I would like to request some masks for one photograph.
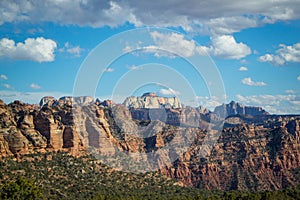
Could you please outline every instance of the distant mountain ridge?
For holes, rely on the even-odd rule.
[[[218,106],[214,109],[213,113],[223,117],[235,115],[249,115],[253,116],[264,115],[269,115],[269,113],[262,108],[260,107],[249,106],[245,106],[242,104],[232,101],[228,104],[223,104],[219,106]]]
[[[126,98],[123,103],[124,106],[129,108],[136,109],[182,109],[187,107],[191,108],[193,107],[182,105],[178,97],[164,97],[158,96],[152,92],[148,92],[139,97],[135,96],[131,96]],[[254,116],[265,115],[269,115],[269,112],[265,111],[262,107],[248,106],[244,106],[243,104],[233,101],[227,104],[223,104],[215,107],[214,111],[210,111],[210,110],[202,106],[195,108],[200,114],[212,114],[221,117],[225,117],[235,115],[247,115]],[[95,103],[95,102],[100,105],[107,106],[114,104],[111,100],[106,100],[102,102],[98,99],[94,100],[94,98],[87,96],[83,96],[75,97],[65,96],[58,99],[58,100],[51,96],[44,96],[40,101],[39,105],[42,107],[47,104],[60,103],[58,102],[64,103],[84,105]]]
[[[169,108],[176,109],[182,108],[182,106],[178,98],[176,97],[160,97],[158,96],[154,93],[148,92],[150,93],[145,93],[140,97],[130,96],[132,97],[127,97],[123,103],[126,107],[131,108],[137,109],[141,108],[150,109]]]
[[[227,120],[225,125],[240,124],[249,118],[246,117],[244,121],[235,119],[234,123],[232,116],[236,115],[258,117],[268,115],[270,114],[261,107],[245,106],[243,104],[232,101],[228,104],[223,104],[215,108],[213,112],[202,106],[197,107],[183,106],[177,97],[161,97],[152,92],[148,92],[139,97],[133,96],[126,98],[122,104],[130,110],[132,118],[138,120],[159,120],[171,125],[177,126],[181,125],[182,126],[199,127],[205,129],[210,125],[212,121],[218,121],[230,117],[232,118]],[[94,104],[105,107],[110,107],[116,104],[110,100],[101,101],[98,99],[94,100],[94,98],[87,96],[72,97],[68,96],[59,98],[58,100],[53,97],[46,96],[41,99],[40,104],[41,107],[45,106],[61,105],[65,104],[70,106],[75,105],[84,106]]]

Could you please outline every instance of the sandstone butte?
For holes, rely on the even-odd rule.
[[[95,100],[90,97],[64,97],[58,100],[52,97],[44,97],[38,105],[25,104],[19,101],[15,101],[7,105],[0,99],[0,157],[11,156],[17,158],[21,155],[37,152],[56,151],[65,151],[75,156],[80,155],[91,149],[100,152],[109,158],[115,156],[117,151],[146,152],[156,151],[165,147],[168,143],[181,144],[185,141],[188,135],[193,135],[191,144],[182,155],[169,166],[161,165],[159,171],[168,176],[180,180],[184,185],[197,187],[205,189],[236,190],[274,190],[285,187],[299,184],[300,182],[295,173],[299,172],[300,166],[300,116],[284,115],[286,116],[271,115],[261,108],[257,107],[249,107],[233,102],[219,106],[212,112],[202,107],[194,108],[182,105],[176,97],[157,97],[153,92],[139,97],[128,97],[123,104],[116,104],[109,100],[105,101]],[[205,137],[217,138],[212,150],[204,157],[200,157],[199,150]],[[138,137],[141,126],[150,128],[151,135],[147,138]],[[207,131],[217,127],[221,135],[216,135],[216,131]],[[217,122],[226,114],[226,119],[222,124]],[[181,130],[183,134],[175,135],[177,130]],[[166,149],[165,156],[167,157],[170,152]]]

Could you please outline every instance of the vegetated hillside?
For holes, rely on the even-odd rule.
[[[218,121],[218,116],[204,109],[187,107],[179,108],[163,108],[163,110],[150,110],[146,108],[128,108],[108,101],[104,102],[96,101],[87,97],[65,97],[58,100],[47,97],[41,101],[42,107],[35,105],[31,105],[16,101],[7,105],[0,101],[0,147],[1,157],[13,156],[17,158],[26,154],[43,153],[61,151],[67,152],[71,155],[78,156],[86,155],[87,149],[95,155],[100,154],[102,163],[113,163],[113,159],[120,158],[115,168],[134,171],[141,169],[136,168],[135,161],[144,164],[144,171],[152,170],[158,166],[159,172],[167,176],[181,181],[183,185],[212,190],[248,190],[252,191],[275,190],[298,185],[300,179],[297,175],[300,165],[300,116],[276,116],[268,115],[261,109],[253,108],[258,115],[252,116],[250,111],[243,106],[233,103],[229,106],[222,106],[235,115],[229,116],[225,121],[224,128]],[[201,149],[205,138],[216,140],[215,144],[206,143],[213,147],[206,156],[200,157]],[[183,154],[175,155],[176,160],[170,165],[164,165],[171,155],[181,151],[182,145],[186,143],[190,144]],[[141,157],[131,157],[122,160],[126,152],[141,153]],[[161,113],[166,113],[166,121],[160,119]],[[155,159],[149,160],[149,155],[153,155]],[[172,148],[166,148],[170,143]],[[208,130],[210,125],[213,130]],[[123,161],[128,164],[122,165]],[[244,113],[248,115],[239,115]],[[151,118],[147,117],[151,114]]]
[[[143,192],[151,195],[152,191],[156,191],[162,188],[167,193],[174,193],[170,190],[181,188],[176,186],[177,182],[159,174],[157,172],[144,174],[137,174],[121,172],[113,170],[106,166],[99,163],[99,161],[88,155],[78,158],[74,157],[67,153],[63,152],[49,152],[44,154],[39,153],[20,156],[17,161],[16,159],[9,157],[2,159],[0,163],[1,168],[0,169],[1,185],[21,177],[34,180],[35,184],[41,188],[43,192],[43,195],[49,199],[89,199],[98,196],[105,196],[118,197],[134,195],[138,197],[144,195]]]
[[[102,164],[91,156],[88,155],[77,158],[72,156],[68,153],[60,152],[54,152],[30,154],[21,156],[17,159],[10,157],[3,158],[0,162],[0,198],[3,199],[63,199],[158,199],[299,199],[300,195],[300,185],[296,187],[272,192],[227,191],[227,192],[212,190],[201,190],[197,188],[181,186],[181,183],[176,180],[168,178],[156,172],[140,174],[129,173],[116,171]]]

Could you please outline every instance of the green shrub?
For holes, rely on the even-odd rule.
[[[2,187],[0,196],[2,200],[3,199],[29,200],[41,199],[42,197],[43,192],[42,191],[39,187],[35,185],[33,180],[32,179],[28,180],[22,177],[20,177],[15,181],[9,182]]]

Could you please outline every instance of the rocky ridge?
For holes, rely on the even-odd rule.
[[[269,113],[262,108],[260,107],[249,106],[245,106],[242,104],[232,101],[228,104],[223,104],[215,108],[213,113],[216,115],[224,117],[235,115],[247,115],[254,116],[265,115],[269,115]]]
[[[41,100],[40,106],[27,104],[17,101],[7,105],[0,100],[0,157],[40,152],[63,150],[77,156],[88,150],[96,155],[99,153],[107,159],[117,157],[124,152],[133,152],[149,155],[153,152],[163,152],[157,155],[160,172],[172,178],[176,178],[185,184],[201,188],[228,190],[234,189],[265,190],[272,190],[298,184],[299,180],[294,175],[294,171],[300,171],[300,116],[277,116],[269,115],[259,109],[255,108],[260,114],[253,116],[240,105],[232,104],[229,110],[232,115],[227,118],[221,132],[209,131],[209,125],[216,126],[217,119],[210,122],[211,119],[216,118],[215,114],[202,108],[183,107],[179,108],[136,108],[115,104],[109,100],[103,102],[87,97],[65,97],[57,100],[51,97],[46,97]],[[164,161],[168,159],[172,152],[163,148],[172,143],[177,153],[183,143],[190,139],[190,146],[170,165],[164,165]],[[210,153],[203,157],[200,156],[202,144],[205,138],[217,138],[216,143]],[[147,164],[149,156],[145,156],[136,159]],[[148,94],[145,98],[157,98]],[[230,109],[237,111],[232,113]],[[148,167],[152,167],[149,163]]]
[[[155,95],[157,94],[153,93],[146,93],[139,97],[133,96],[126,98],[123,104],[123,105],[127,107],[136,109],[138,108],[149,109],[153,109],[166,108],[175,109],[182,108],[182,106],[177,97],[160,97]]]

